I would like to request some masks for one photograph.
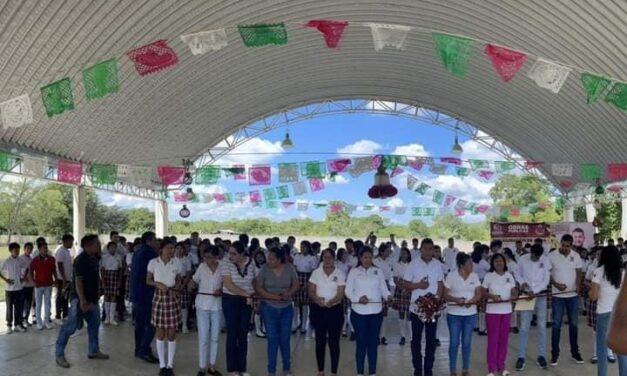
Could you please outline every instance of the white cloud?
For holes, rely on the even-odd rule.
[[[356,154],[363,154],[368,155],[377,153],[383,146],[371,140],[364,139],[337,149],[338,154],[343,155],[350,157]]]
[[[473,176],[467,177],[463,179],[461,177],[449,175],[442,175],[435,177],[421,180],[428,184],[433,188],[461,199],[474,202],[485,203],[490,201],[489,192],[493,185],[493,182],[484,182]]]
[[[396,197],[389,200],[388,199],[387,206],[394,208],[399,207],[403,207],[404,205],[404,201],[400,198]]]
[[[143,199],[136,197],[122,194],[106,192],[100,192],[99,197],[103,205],[110,206],[117,206],[125,209],[136,208],[146,208],[154,210],[154,201],[147,199]]]
[[[348,184],[350,181],[351,180],[346,177],[338,174],[338,175],[335,176],[334,180],[331,180],[327,177],[325,177],[324,182],[326,185],[337,184]]]
[[[501,160],[505,159],[502,156],[486,147],[477,142],[473,140],[467,140],[461,144],[463,151],[461,158],[465,160],[474,159],[494,161],[495,160]]]
[[[217,160],[216,164],[225,166],[241,164],[247,165],[264,164],[269,163],[275,158],[279,157],[284,151],[281,146],[279,141],[275,142],[274,143],[268,140],[259,138],[252,138],[234,149],[229,153]],[[216,148],[228,146],[224,141],[216,146]]]
[[[400,145],[395,148],[391,154],[395,155],[412,156],[428,156],[431,154],[425,150],[424,146],[420,144],[412,143],[413,144]]]

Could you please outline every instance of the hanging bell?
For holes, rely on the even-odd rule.
[[[385,168],[381,165],[378,169],[374,177],[374,184],[368,191],[368,196],[373,199],[378,198],[383,199],[387,198],[394,197],[398,192],[397,188],[390,184],[390,179],[389,175],[385,172]]]

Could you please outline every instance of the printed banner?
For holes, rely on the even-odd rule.
[[[282,200],[283,199],[289,198],[289,190],[287,185],[284,185],[276,187],[277,195],[278,195],[278,199]]]
[[[414,177],[415,176],[409,175],[407,177],[407,189],[409,190],[413,190],[419,180]]]
[[[83,167],[81,163],[76,163],[63,160],[58,161],[57,180],[61,182],[79,185],[81,184],[83,172]]]
[[[195,176],[194,183],[200,185],[215,185],[218,181],[221,176],[221,169],[216,166],[205,166],[207,167],[197,168],[195,172]]]
[[[322,179],[309,179],[309,184],[311,191],[311,192],[315,192],[323,190],[325,187],[324,183]]]
[[[337,159],[333,160],[328,160],[327,163],[327,168],[330,173],[340,173],[347,172],[351,164],[351,160],[349,159]]]
[[[249,168],[249,185],[253,186],[262,185],[271,185],[271,167],[266,165],[267,166],[255,166]]]
[[[288,183],[297,182],[299,179],[299,168],[297,163],[279,163],[278,168],[279,166],[279,183]]]
[[[46,161],[44,159],[28,157],[27,155],[22,158],[22,174],[39,178],[43,177],[45,174]]]
[[[166,186],[183,184],[183,180],[186,172],[185,168],[181,167],[169,166],[158,166],[157,168],[158,174],[161,180],[162,185]]]
[[[294,190],[294,195],[298,196],[306,194],[308,192],[306,183],[303,181],[299,181],[301,182],[296,182],[292,184],[293,192]]]
[[[523,239],[548,238],[550,235],[550,226],[545,223],[524,223],[520,222],[502,223],[494,222],[490,223],[491,231],[491,239],[500,239],[504,240],[509,239]]]
[[[117,165],[106,165],[98,164],[96,165],[92,165],[89,170],[93,184],[98,185],[112,185],[116,183],[117,179]]]

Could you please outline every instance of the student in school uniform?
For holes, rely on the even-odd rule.
[[[393,278],[392,269],[393,263],[391,245],[385,242],[380,244],[378,250],[378,254],[373,261],[374,266],[378,267],[382,272],[389,290]],[[383,309],[383,318],[380,333],[380,345],[387,345],[387,338],[386,340],[387,328],[388,304],[384,302]]]
[[[192,277],[192,267],[193,269],[192,261],[187,255],[185,244],[182,242],[176,243],[175,252],[175,256],[181,267],[182,280],[181,283],[183,286],[187,286]],[[189,314],[189,310],[191,307],[191,297],[188,289],[182,289],[179,294],[179,301],[181,309],[182,329],[182,333],[186,334],[189,333],[188,324]]]
[[[393,266],[393,277],[395,285],[392,308],[398,311],[398,320],[401,337],[399,343],[400,346],[404,346],[411,330],[411,324],[409,310],[411,292],[406,290],[401,287],[401,283],[408,267],[412,261],[411,254],[408,248],[404,247],[400,250],[398,259]]]
[[[219,344],[220,324],[222,313],[222,278],[219,260],[219,248],[213,245],[207,247],[203,247],[204,252],[203,257],[204,262],[200,263],[189,284],[198,287],[198,293],[195,300],[198,335],[199,357],[199,371],[197,376],[205,376],[205,373],[212,376],[218,376],[222,374],[216,368],[216,362]]]
[[[356,366],[358,376],[364,376],[366,354],[368,356],[369,376],[376,376],[378,339],[383,318],[382,314],[383,306],[382,302],[390,299],[391,295],[381,270],[373,265],[373,250],[368,246],[363,246],[360,250],[359,264],[348,273],[345,295],[351,300],[351,320],[356,336]]]
[[[490,254],[490,248],[486,245],[480,245],[475,247],[471,255],[473,266],[473,271],[479,279],[482,282],[490,267],[490,266],[487,260]],[[483,336],[487,335],[486,329],[485,310],[486,309],[485,304],[482,303],[477,307],[478,313],[477,325],[478,335]]]
[[[64,234],[62,237],[62,244],[57,249],[54,255],[56,263],[57,278],[55,283],[56,287],[55,310],[55,319],[57,320],[66,319],[68,315],[69,303],[68,299],[70,286],[72,279],[72,265],[73,261],[71,251],[74,240],[73,236],[69,234]]]
[[[7,333],[10,334],[14,330],[20,332],[25,332],[26,328],[23,323],[23,283],[25,280],[24,270],[25,272],[24,264],[19,258],[20,247],[18,243],[9,243],[9,249],[10,255],[0,266],[0,277],[5,283],[6,316],[7,326]]]
[[[37,329],[41,331],[44,327],[48,329],[53,329],[51,317],[51,301],[52,287],[54,283],[56,264],[54,257],[48,255],[48,247],[45,239],[41,238],[37,242],[38,255],[32,260],[30,269],[31,277],[35,284],[36,306],[36,313]],[[42,319],[41,312],[45,306],[44,316]]]
[[[181,314],[179,302],[179,293],[183,287],[181,283],[181,272],[182,266],[174,256],[175,243],[169,239],[164,239],[161,243],[159,249],[159,256],[148,263],[147,270],[147,284],[155,288],[152,306],[151,324],[155,327],[157,339],[156,344],[160,367],[159,376],[174,376],[173,367],[176,350],[176,331],[181,322]],[[166,356],[166,341],[167,343],[167,359]]]
[[[119,324],[115,318],[117,294],[120,292],[121,274],[123,271],[123,267],[122,262],[117,253],[117,244],[113,242],[109,242],[107,245],[107,250],[102,254],[100,262],[102,287],[104,295],[104,299],[105,319],[104,324],[118,326]]]
[[[300,327],[301,334],[310,334],[309,305],[309,301],[308,297],[307,284],[312,272],[318,267],[319,262],[318,258],[313,253],[313,246],[307,241],[302,241],[301,243],[300,252],[294,256],[293,263],[296,269],[299,279],[301,288],[295,296],[294,299],[294,315],[292,329]]]
[[[33,244],[29,242],[24,244],[24,253],[18,257],[20,261],[21,261],[25,276],[23,284],[23,322],[24,326],[32,326],[32,322],[29,317],[31,311],[33,307],[34,299],[34,289],[35,285],[30,274],[30,267],[32,259]]]

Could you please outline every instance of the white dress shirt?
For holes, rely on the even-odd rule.
[[[377,257],[373,259],[373,264],[377,267],[383,272],[384,278],[387,282],[392,280],[392,269],[393,271],[392,264],[392,257],[387,257],[389,258],[384,259],[380,257]]]
[[[566,289],[563,291],[573,291],[569,293],[557,295],[561,298],[568,298],[577,296],[577,291],[578,286],[576,286],[577,272],[578,268],[580,270],[582,266],[582,262],[578,253],[572,250],[571,249],[567,255],[562,255],[559,250],[559,249],[549,253],[548,257],[551,269],[551,276],[555,282],[566,285]],[[552,291],[554,294],[563,293],[554,286],[552,286]]]
[[[72,279],[72,258],[70,250],[66,248],[61,244],[57,249],[54,254],[56,266],[56,274],[60,280],[71,281]],[[64,279],[59,269],[59,263],[63,263],[62,264],[66,279]]]
[[[447,247],[448,248],[444,248],[442,253],[447,269],[447,274],[452,271],[457,271],[456,258],[459,251],[456,247],[451,248]]]
[[[348,274],[350,267],[347,261],[346,263],[338,260],[338,261],[335,262],[336,269],[337,268],[344,273],[345,277]]]
[[[19,291],[23,289],[23,285],[21,279],[24,275],[25,270],[23,261],[22,261],[17,257],[9,256],[0,266],[0,271],[6,279],[13,279],[13,284],[4,283],[6,291]]]
[[[346,277],[344,273],[336,267],[330,275],[326,274],[322,265],[312,272],[309,282],[316,286],[316,295],[328,302],[337,295],[338,287],[346,285]]]
[[[346,295],[351,301],[351,309],[360,315],[377,314],[382,311],[382,301],[387,299],[390,295],[390,292],[385,281],[382,271],[378,267],[372,266],[367,269],[362,266],[358,266],[350,271],[347,279],[346,288]],[[371,303],[365,304],[359,304],[359,297],[366,296]]]
[[[425,289],[416,289],[412,290],[411,295],[410,302],[415,302],[418,298],[426,295],[430,293],[434,295],[437,293],[439,283],[443,281],[442,265],[440,261],[432,258],[427,264],[423,259],[419,257],[411,262],[407,268],[403,277],[403,280],[413,283],[417,283],[426,278],[429,284],[429,286]],[[410,304],[410,312],[417,313],[415,304]]]
[[[479,278],[475,272],[471,273],[465,281],[457,270],[448,274],[444,281],[444,285],[449,291],[449,296],[456,298],[464,298],[467,302],[475,296],[476,288],[481,287],[481,284]],[[477,314],[477,306],[473,304],[469,307],[459,306],[449,306],[447,310],[448,314],[462,316],[469,316]]]
[[[541,256],[538,261],[532,261],[530,253],[520,257],[518,261],[518,282],[522,285],[526,283],[533,294],[537,294],[547,289],[548,285],[550,282],[550,266],[544,256]]]
[[[318,266],[319,262],[317,257],[313,255],[308,255],[298,254],[294,256],[293,263],[295,267],[297,272],[306,273],[310,273],[314,271]]]
[[[161,257],[158,257],[151,260],[150,261],[147,267],[147,271],[153,274],[153,278],[155,282],[159,282],[163,284],[169,288],[174,287],[176,282],[176,277],[180,275],[182,271],[182,266],[180,262],[173,256],[168,263],[164,263]]]
[[[199,285],[199,293],[213,294],[217,290],[222,290],[222,272],[219,264],[214,272],[204,261],[198,268],[192,278],[195,283]],[[197,309],[213,311],[217,311],[222,310],[221,297],[197,294],[195,302]]]
[[[107,252],[108,253],[103,253],[100,262],[100,267],[105,270],[108,271],[115,271],[119,270],[122,266],[122,263],[119,256],[117,254],[113,254],[113,255]]]

